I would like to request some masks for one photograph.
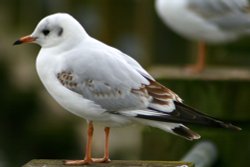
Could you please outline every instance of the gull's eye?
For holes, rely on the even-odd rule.
[[[46,37],[50,32],[50,30],[46,29],[45,28],[42,32]]]

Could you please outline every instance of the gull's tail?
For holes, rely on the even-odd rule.
[[[199,139],[201,136],[197,133],[193,131],[187,127],[182,124],[176,123],[162,122],[156,121],[145,119],[136,119],[136,121],[142,124],[161,129],[165,131],[173,134],[184,138],[188,140],[192,140]]]

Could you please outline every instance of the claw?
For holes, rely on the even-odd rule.
[[[92,163],[93,163],[92,159],[86,160],[88,159],[83,159],[85,160],[66,160],[64,161],[64,165],[86,165]]]
[[[92,158],[92,159],[76,160],[65,160],[64,163],[63,161],[64,165],[85,165],[93,163],[107,163],[111,161],[109,158]]]
[[[109,158],[94,158],[91,160],[95,163],[107,163],[111,161]]]

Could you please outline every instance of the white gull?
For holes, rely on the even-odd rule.
[[[156,10],[158,14],[165,24],[169,26],[173,30],[179,34],[191,40],[198,41],[198,52],[197,61],[192,70],[194,72],[200,72],[204,69],[205,63],[206,51],[205,47],[205,43],[214,44],[223,43],[233,41],[237,39],[242,36],[250,33],[250,8],[248,0],[156,0],[155,3]]]
[[[40,21],[32,34],[21,38],[14,43],[15,45],[25,43],[35,43],[40,45],[41,49],[36,60],[36,68],[39,76],[42,82],[52,97],[63,107],[70,112],[88,121],[88,138],[86,148],[85,158],[81,160],[65,161],[66,164],[76,165],[94,162],[109,162],[109,135],[110,127],[117,126],[127,125],[135,122],[159,128],[163,130],[183,137],[190,140],[201,138],[200,135],[183,125],[185,123],[191,123],[219,127],[235,129],[240,129],[232,125],[210,117],[195,110],[183,104],[181,98],[172,91],[159,83],[149,74],[132,58],[118,50],[103,43],[89,36],[84,29],[70,14],[58,13],[46,17]],[[105,128],[105,148],[104,157],[100,159],[94,159],[91,155],[91,146],[94,127],[92,122],[100,122],[104,124]]]

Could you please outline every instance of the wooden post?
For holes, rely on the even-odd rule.
[[[91,164],[91,166],[91,167],[132,167],[130,166],[137,167],[195,167],[194,164],[186,162],[168,161],[132,161],[118,160],[114,160],[109,163],[105,163]],[[63,160],[42,160],[36,159],[38,160],[32,160],[23,166],[24,167],[66,167],[66,165],[63,165]],[[90,165],[82,165],[86,167],[89,166],[90,166]],[[72,167],[71,165],[70,167]]]

